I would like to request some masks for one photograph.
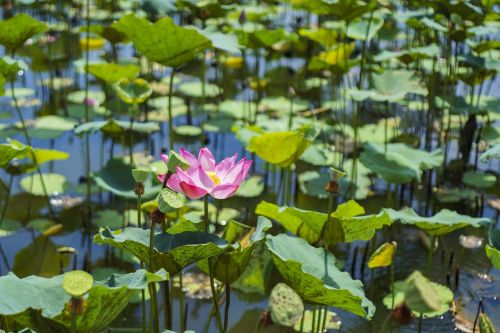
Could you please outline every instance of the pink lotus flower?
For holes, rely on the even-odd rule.
[[[217,164],[213,155],[208,148],[202,148],[199,153],[197,158],[181,147],[179,153],[190,165],[188,169],[184,170],[177,166],[176,173],[171,175],[167,182],[168,187],[177,192],[183,193],[188,197],[192,199],[198,199],[208,194],[217,199],[224,199],[234,195],[245,178],[253,161],[243,158],[236,164],[237,154],[231,157],[226,158]],[[167,164],[168,160],[167,155],[162,154],[161,157]],[[157,178],[163,182],[165,176],[161,175]]]

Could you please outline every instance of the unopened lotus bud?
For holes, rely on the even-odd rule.
[[[158,208],[154,210],[150,214],[152,222],[156,224],[162,224],[165,220],[165,216]]]
[[[332,167],[330,169],[330,180],[332,181],[339,182],[341,178],[343,178],[346,174],[346,173],[336,169]]]
[[[136,182],[135,185],[134,190],[134,194],[135,192],[136,196],[143,196],[145,191],[144,186],[145,185],[141,182]]]
[[[138,169],[133,169],[132,172],[133,177],[136,182],[144,183],[148,178],[150,172],[149,170],[137,168]]]

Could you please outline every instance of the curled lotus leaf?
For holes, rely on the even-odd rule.
[[[163,268],[169,272],[169,274],[174,275],[181,271],[184,267],[206,258],[218,255],[227,250],[228,246],[227,242],[223,239],[211,234],[199,231],[187,231],[174,234],[166,232],[156,232],[154,238],[154,250],[153,252],[154,264],[156,268]],[[144,262],[149,262],[149,258],[150,230],[130,227],[112,232],[108,227],[94,237],[94,242],[100,244],[108,244],[112,246],[129,252]]]
[[[28,327],[39,333],[71,333],[71,314],[65,309],[71,297],[63,288],[64,275],[60,275],[49,278],[31,276],[21,279],[11,273],[0,278],[0,289],[2,293],[0,300],[0,314],[22,327]],[[85,299],[85,306],[83,312],[76,318],[76,331],[83,333],[102,332],[125,308],[131,299],[136,295],[138,290],[144,290],[150,283],[163,281],[167,280],[167,273],[163,270],[153,273],[140,269],[133,273],[125,274],[113,274],[103,281],[94,281]]]
[[[362,317],[371,318],[375,311],[375,305],[364,295],[363,284],[358,280],[353,280],[348,273],[340,271],[335,264],[336,260],[335,256],[324,249],[311,246],[304,239],[281,234],[276,236],[267,236],[266,243],[267,249],[271,252],[274,263],[285,283],[293,289],[304,301],[319,304],[340,308]]]
[[[410,224],[414,225],[428,233],[430,235],[435,236],[439,236],[447,234],[455,230],[470,226],[475,228],[488,225],[492,222],[490,219],[482,217],[476,218],[461,214],[447,209],[443,209],[433,216],[425,217],[419,215],[411,208],[405,208],[398,211],[391,209],[384,209],[394,221],[398,220],[404,224]]]

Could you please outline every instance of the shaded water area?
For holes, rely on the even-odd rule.
[[[301,27],[326,26],[337,32],[343,26],[335,15],[320,16],[295,9],[286,1],[271,8],[258,2],[247,6],[240,5],[228,11],[234,26],[244,11],[251,21],[252,14],[259,16],[269,30],[284,27],[297,33],[297,39],[283,36],[267,48],[242,47],[242,65],[233,66],[223,51],[210,48],[182,66],[175,73],[173,99],[175,138],[174,151],[182,147],[195,154],[203,147],[208,147],[218,161],[235,153],[254,161],[250,174],[256,183],[247,187],[249,193],[224,200],[213,200],[212,231],[220,234],[231,218],[254,227],[257,222],[256,206],[263,200],[285,207],[287,187],[291,192],[289,206],[326,213],[328,208],[328,193],[324,191],[331,165],[344,170],[349,181],[341,184],[335,207],[354,198],[365,210],[365,214],[377,214],[384,208],[400,209],[409,206],[422,216],[431,216],[445,208],[466,215],[491,218],[493,228],[498,228],[500,159],[478,162],[478,157],[489,143],[498,143],[499,87],[496,72],[472,92],[464,82],[430,82],[429,68],[446,73],[448,67],[440,60],[446,49],[437,57],[398,63],[376,63],[373,56],[385,50],[398,50],[425,45],[422,41],[433,37],[421,31],[412,34],[408,25],[403,24],[399,31],[407,36],[389,38],[390,29],[402,24],[396,14],[377,8],[387,24],[370,43],[336,34],[334,39],[356,42],[350,58],[359,62],[362,52],[368,52],[369,69],[376,73],[388,65],[429,74],[423,84],[431,95],[447,94],[437,87],[441,83],[464,99],[465,108],[477,108],[466,102],[474,92],[488,101],[486,106],[477,101],[478,108],[488,109],[472,145],[466,169],[483,170],[496,177],[493,186],[485,188],[461,181],[464,170],[459,136],[469,116],[468,112],[450,114],[437,105],[430,123],[428,99],[409,90],[405,101],[389,102],[348,97],[347,89],[354,89],[361,70],[358,62],[347,70],[328,67],[321,71],[307,70],[319,47],[298,33]],[[69,158],[42,164],[41,171],[65,176],[64,193],[50,193],[51,213],[45,197],[24,180],[25,175],[1,170],[0,208],[5,209],[4,222],[18,221],[23,227],[0,238],[1,249],[0,276],[12,271],[20,277],[32,275],[53,276],[72,269],[87,270],[97,281],[115,272],[131,272],[140,267],[138,260],[116,248],[93,243],[93,236],[106,226],[114,229],[137,224],[136,199],[120,197],[91,181],[91,222],[87,216],[86,143],[90,148],[90,170],[97,174],[113,157],[129,161],[132,151],[135,164],[147,166],[154,173],[166,170],[159,157],[169,150],[170,137],[167,111],[170,69],[149,61],[130,45],[106,43],[91,50],[86,60],[84,43],[85,12],[55,1],[59,5],[17,6],[1,13],[5,18],[22,11],[53,26],[42,38],[34,39],[15,53],[15,59],[23,60],[26,66],[18,71],[14,91],[32,137],[31,146],[68,152]],[[488,241],[488,228],[462,228],[436,238],[438,245],[429,258],[428,244],[434,240],[416,226],[396,222],[376,232],[374,239],[340,243],[330,247],[341,269],[363,282],[365,294],[376,306],[375,316],[370,321],[340,309],[332,308],[342,323],[340,332],[381,332],[390,325],[392,332],[417,332],[418,317],[406,326],[391,321],[391,313],[381,300],[390,293],[390,272],[388,268],[368,269],[367,260],[376,248],[386,241],[395,240],[398,244],[394,264],[394,280],[403,280],[416,270],[422,271],[430,280],[449,287],[454,293],[454,309],[436,317],[423,320],[422,332],[453,332],[474,322],[480,299],[495,328],[500,329],[500,270],[493,268],[484,248]],[[153,85],[153,95],[138,107],[141,113],[134,116],[134,123],[151,122],[158,124],[158,131],[129,131],[131,107],[119,99],[113,88],[89,75],[89,97],[98,101],[99,106],[91,106],[91,120],[121,119],[125,129],[115,132],[100,129],[90,132],[88,144],[84,134],[76,135],[72,127],[63,129],[56,123],[37,127],[36,120],[51,114],[73,121],[75,126],[84,123],[85,62],[97,63],[105,61],[141,65],[141,76]],[[272,287],[282,279],[273,264],[260,265],[258,260],[270,256],[262,252],[255,254],[248,269],[263,270],[265,279],[251,293],[242,281],[234,283],[229,311],[229,332],[293,332],[292,328],[261,324]],[[442,166],[422,170],[420,179],[390,183],[375,169],[360,162],[359,155],[371,143],[384,147],[384,142],[408,144],[423,151],[445,151]],[[262,132],[286,131],[307,124],[318,132],[313,142],[314,148],[296,162],[288,180],[285,168],[272,165],[247,149],[248,124],[258,126]],[[198,332],[217,332],[208,279],[194,264],[184,269],[184,287],[186,295],[181,302],[178,280],[172,282],[173,331],[180,330],[180,308],[184,305],[186,328]],[[0,97],[0,137],[3,143],[9,138],[26,143],[6,84],[6,96]],[[110,326],[109,332],[141,332],[141,301],[137,296]],[[109,17],[109,4],[93,3],[91,24],[107,26],[124,15],[116,6],[114,17]],[[171,11],[176,24],[206,26],[195,10],[185,9],[182,13]],[[62,245],[76,248],[77,255],[65,260],[55,252]],[[192,205],[189,213],[194,222],[200,222],[202,205]],[[416,8],[393,7],[407,13],[412,10],[433,17],[420,6]],[[48,236],[44,232],[57,222],[63,229]],[[164,295],[160,289],[160,321],[163,325]],[[480,38],[495,40],[498,36],[498,23],[489,36]],[[454,42],[457,52],[468,53],[469,48]],[[271,234],[287,231],[275,222]],[[256,19],[254,28],[242,28],[243,34],[258,31]],[[480,130],[491,127],[490,137],[482,137]],[[71,18],[66,21],[56,19],[55,12]],[[360,88],[369,86],[366,76]],[[491,57],[499,56],[497,49]]]

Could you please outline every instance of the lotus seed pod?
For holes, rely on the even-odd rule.
[[[344,177],[346,174],[346,173],[332,167],[330,169],[330,180],[336,182],[340,181],[340,179]]]

